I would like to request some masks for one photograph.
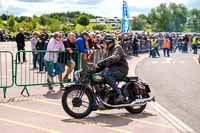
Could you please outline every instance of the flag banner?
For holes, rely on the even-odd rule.
[[[121,31],[122,33],[126,33],[129,32],[130,28],[130,18],[128,9],[128,5],[126,1],[124,0],[123,1],[123,6],[122,13],[123,11],[122,16]]]

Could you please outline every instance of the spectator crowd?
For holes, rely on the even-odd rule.
[[[127,56],[138,56],[139,53],[149,52],[149,57],[155,58],[159,58],[161,56],[160,51],[163,50],[164,57],[170,57],[170,53],[175,53],[177,50],[183,53],[187,53],[193,50],[193,54],[197,54],[198,50],[200,46],[200,36],[197,34],[173,33],[153,33],[137,32],[125,33],[123,34],[119,32],[92,31],[88,31],[81,33],[73,33],[57,32],[53,34],[48,33],[45,28],[41,28],[41,32],[33,32],[31,36],[31,43],[33,62],[33,69],[38,69],[41,73],[46,71],[48,74],[48,82],[53,82],[53,77],[58,76],[59,82],[61,83],[60,86],[61,90],[64,87],[62,82],[67,82],[71,80],[69,76],[72,72],[77,66],[77,56],[73,56],[77,53],[81,53],[81,65],[83,69],[87,69],[87,60],[94,60],[91,55],[94,55],[94,51],[100,51],[99,59],[103,58],[106,52],[103,46],[103,37],[107,34],[111,34],[115,38],[115,42],[121,45]],[[26,38],[23,29],[20,29],[16,37],[17,47],[18,50],[25,50],[25,42]],[[18,56],[18,62],[22,63],[26,62],[26,56],[25,52],[21,52]],[[0,31],[0,40],[2,37],[4,32]],[[65,66],[68,66],[64,77],[63,74],[65,71]],[[50,90],[53,90],[52,86],[48,86]],[[23,60],[20,58],[21,56],[22,53]]]

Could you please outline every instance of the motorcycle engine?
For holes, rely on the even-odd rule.
[[[94,86],[99,89],[98,90],[100,94],[101,99],[106,103],[110,104],[114,104],[114,92],[111,87],[110,87],[107,85],[98,85]]]

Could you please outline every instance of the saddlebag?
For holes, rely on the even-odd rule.
[[[132,82],[130,85],[136,95],[148,95],[151,91],[149,85],[148,85],[145,83],[141,81],[137,81],[139,82]]]

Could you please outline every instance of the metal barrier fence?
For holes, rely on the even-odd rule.
[[[150,45],[148,44],[140,44],[139,46],[138,44],[137,51],[139,53],[145,53],[150,51]],[[122,47],[124,51],[127,55],[132,55],[133,53],[133,48],[130,44],[129,46],[126,46]]]
[[[15,85],[19,87],[23,87],[21,94],[24,94],[25,91],[28,96],[29,96],[29,92],[27,87],[34,86],[42,85],[57,84],[66,83],[62,80],[60,81],[57,75],[57,71],[61,71],[61,67],[65,68],[62,72],[62,78],[63,78],[69,65],[74,62],[75,63],[75,67],[74,71],[82,69],[81,68],[81,64],[82,62],[81,57],[82,57],[80,53],[79,52],[75,52],[71,54],[66,53],[66,51],[46,51],[42,50],[44,51],[18,51],[15,56],[16,58],[14,61],[14,57],[12,53],[8,51],[0,51],[0,88],[3,88],[3,93],[5,98],[6,96],[6,92],[7,88],[9,88]],[[104,58],[105,53],[106,52],[102,49],[98,50],[95,50],[93,54],[94,55],[89,56],[89,60],[88,61],[93,63],[94,64],[95,64]],[[55,79],[50,84],[47,80],[48,76],[48,73],[53,74],[55,74],[53,79]],[[74,79],[73,74],[74,72],[72,71],[71,75],[68,77],[72,80],[68,82],[67,83],[76,82]]]
[[[0,88],[4,89],[3,90],[3,94],[4,98],[6,97],[6,93],[7,89],[8,88],[12,87],[14,84],[14,73],[13,58],[13,54],[11,52],[7,51],[0,51]]]
[[[66,83],[61,79],[60,81],[57,75],[61,74],[63,78],[69,65],[74,62],[76,65],[75,70],[79,70],[80,68],[80,56],[81,58],[80,53],[76,52],[75,52],[71,54],[66,53],[66,51],[18,51],[16,55],[15,68],[15,82],[16,86],[20,86],[24,87],[24,88],[21,93],[22,95],[26,90],[27,95],[29,95],[29,93],[27,87],[29,86],[46,85],[51,84],[51,85],[55,84],[59,84]],[[53,77],[54,81],[50,83],[47,81],[48,75]],[[23,60],[26,62],[21,63],[21,58],[20,57],[25,54],[26,59]],[[71,81],[68,82],[74,82],[73,75],[73,71],[70,77]]]
[[[105,55],[106,51],[102,49],[97,49],[99,50],[94,50],[93,54],[89,57],[89,61],[94,64],[96,64],[101,60],[105,58]]]

